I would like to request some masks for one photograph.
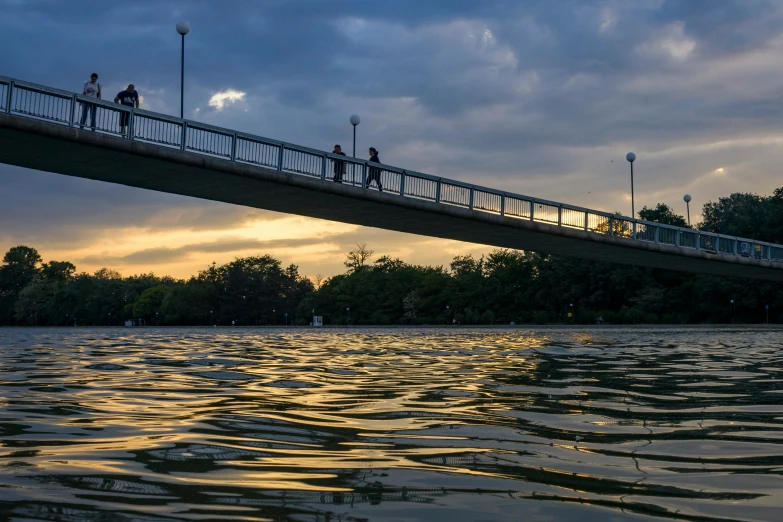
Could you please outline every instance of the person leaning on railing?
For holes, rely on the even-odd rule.
[[[344,161],[334,160],[334,174],[333,181],[337,183],[341,183],[344,175],[346,171],[346,165]],[[336,144],[333,149],[332,153],[337,155],[346,156],[346,155],[342,150],[340,145]]]
[[[133,84],[129,84],[125,90],[119,92],[114,99],[115,104],[118,102],[125,106],[139,108],[139,96]],[[125,129],[128,124],[130,113],[125,111],[121,111],[120,116],[120,133],[125,136]]]
[[[85,82],[83,88],[83,95],[92,98],[101,99],[101,85],[98,81],[98,73],[93,73],[88,81]],[[80,128],[83,129],[86,122],[88,111],[90,115],[90,126],[94,132],[96,124],[95,125],[97,105],[92,103],[82,102],[82,112],[80,122]]]

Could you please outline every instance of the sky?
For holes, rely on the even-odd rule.
[[[369,145],[378,148],[383,163],[514,192],[601,210],[630,214],[630,178],[626,152],[636,152],[634,174],[636,209],[662,202],[685,215],[684,193],[692,194],[691,217],[697,222],[703,204],[736,191],[766,194],[783,185],[778,167],[783,161],[783,74],[783,3],[776,0],[525,0],[265,0],[249,1],[163,0],[108,3],[79,0],[0,0],[0,75],[77,92],[94,71],[98,72],[106,99],[133,82],[144,108],[178,116],[180,97],[180,39],[174,25],[185,19],[192,28],[186,39],[185,116],[190,119],[328,151],[336,142],[352,152],[350,114],[358,114],[357,155],[364,158]],[[416,263],[447,266],[455,255],[488,253],[488,247],[282,214],[0,165],[0,253],[20,243],[37,248],[45,260],[68,260],[87,273],[106,267],[127,275],[152,272],[186,279],[214,262],[221,264],[240,256],[270,254],[310,276],[342,273],[345,253],[361,242],[377,253]]]

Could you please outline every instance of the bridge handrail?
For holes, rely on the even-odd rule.
[[[523,195],[361,159],[345,156],[230,129],[97,99],[79,94],[0,75],[0,112],[72,126],[77,126],[76,107],[92,105],[101,110],[101,118],[90,123],[97,132],[124,137],[116,129],[124,121],[128,127],[127,138],[209,155],[236,162],[261,164],[278,170],[332,180],[329,161],[352,165],[351,184],[358,184],[357,174],[361,174],[361,187],[368,190],[370,168],[379,178],[386,174],[386,192],[403,197],[412,197],[520,219],[527,219],[552,226],[575,228],[602,235],[611,235],[634,241],[655,242],[710,251],[722,255],[743,255],[744,243],[748,245],[746,255],[783,263],[783,245],[726,235],[707,231],[652,222],[618,214]],[[273,148],[265,151],[268,160],[263,162],[241,159],[236,155],[239,141]],[[36,98],[34,107],[26,95],[16,102],[30,104],[25,108],[14,108],[13,101],[17,90],[45,97],[51,96],[61,101],[53,104]],[[171,127],[146,129],[143,134],[133,125],[145,121],[157,122]],[[431,184],[422,187],[420,183],[414,191],[406,190],[407,178]],[[524,205],[510,214],[506,208],[508,203]],[[659,238],[662,230],[673,234],[673,241]],[[590,217],[598,217],[601,221],[590,227]],[[285,156],[285,150],[305,156]],[[721,240],[728,243],[730,252],[721,247]],[[578,214],[569,214],[568,222],[563,218],[564,211]],[[70,107],[63,107],[62,100],[70,100]],[[194,130],[210,134],[192,136]],[[692,239],[682,244],[683,237]],[[124,114],[118,123],[117,114]],[[444,189],[452,191],[444,196]]]

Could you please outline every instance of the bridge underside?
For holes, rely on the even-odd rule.
[[[635,241],[539,223],[384,193],[260,167],[229,162],[225,160],[15,116],[0,114],[0,162],[32,169],[263,209],[409,233],[457,240],[486,245],[577,257],[587,259],[683,271],[769,280],[783,280],[783,269],[776,263],[765,260],[721,255],[693,249]]]

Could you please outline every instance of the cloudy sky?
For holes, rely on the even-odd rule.
[[[736,191],[766,193],[783,184],[778,171],[782,163],[783,2],[775,0],[556,0],[264,0],[248,1],[166,0],[118,2],[35,0],[0,0],[0,74],[76,92],[92,72],[98,72],[107,99],[133,81],[147,109],[178,115],[180,42],[175,23],[187,19],[185,110],[188,118],[325,150],[338,142],[351,151],[351,113],[362,115],[356,150],[378,147],[383,163],[593,208],[630,214],[630,186],[625,152],[636,151],[635,182],[637,208],[663,201],[684,214],[683,193],[691,193],[694,220],[705,202]],[[36,247],[46,259],[71,260],[83,272],[109,266],[125,275],[152,271],[186,278],[214,261],[220,264],[244,255],[269,253],[311,275],[340,273],[345,252],[361,241],[377,252],[419,263],[447,264],[454,255],[487,252],[483,246],[414,236],[227,205],[0,165],[0,252],[20,243]]]

